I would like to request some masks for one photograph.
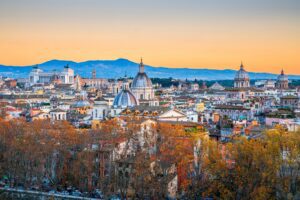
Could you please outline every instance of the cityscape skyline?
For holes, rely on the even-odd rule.
[[[170,4],[166,1],[155,1],[149,2],[132,0],[124,2],[115,0],[109,2],[92,0],[84,1],[80,0],[44,1],[29,0],[25,2],[5,1],[0,1],[0,23],[3,27],[0,36],[0,64],[7,65],[30,65],[53,59],[63,59],[77,61],[124,58],[138,62],[140,56],[147,58],[147,63],[156,66],[163,66],[175,68],[199,68],[220,69],[229,68],[237,70],[241,60],[246,64],[248,71],[277,73],[283,68],[287,74],[300,74],[300,62],[297,55],[300,50],[300,41],[299,37],[300,29],[298,25],[300,16],[298,12],[300,3],[294,0],[284,1],[239,1],[231,0],[226,3],[219,1],[201,1],[189,0],[188,2],[174,1]]]
[[[109,199],[113,200],[134,199],[237,199],[300,199],[300,26],[300,0],[294,0],[90,0],[0,0],[0,199]]]

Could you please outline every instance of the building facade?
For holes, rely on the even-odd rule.
[[[74,84],[74,70],[70,68],[67,66],[64,67],[63,71],[57,72],[59,71],[45,72],[41,69],[39,69],[36,65],[30,73],[29,77],[29,81],[31,85],[38,84],[48,84],[54,82],[52,81],[57,81],[57,79],[60,79],[60,82],[64,84]]]
[[[135,77],[133,81],[131,86],[131,90],[135,96],[138,100],[149,100],[154,99],[154,90],[152,86],[152,83],[150,79],[144,71],[144,65],[142,59],[141,62],[139,66],[139,71]]]
[[[234,79],[234,87],[237,88],[245,88],[250,87],[250,80],[247,70],[246,72],[242,63],[239,70],[239,72],[238,70]]]
[[[289,88],[288,83],[288,76],[284,74],[284,71],[282,70],[280,75],[278,77],[276,85],[278,89],[287,89]]]

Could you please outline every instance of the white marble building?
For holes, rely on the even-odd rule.
[[[67,66],[65,66],[63,70],[64,71],[57,71],[45,72],[37,67],[34,67],[32,71],[31,71],[29,75],[29,79],[30,85],[39,84],[37,83],[46,84],[50,83],[57,78],[60,79],[61,83],[66,84],[74,84],[74,70],[70,68]]]

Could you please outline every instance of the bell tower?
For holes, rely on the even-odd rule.
[[[96,79],[96,71],[97,70],[93,69],[92,74],[92,79]]]

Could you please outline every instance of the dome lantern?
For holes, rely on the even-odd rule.
[[[139,73],[144,73],[144,67],[143,60],[141,57],[141,61],[139,67]]]

